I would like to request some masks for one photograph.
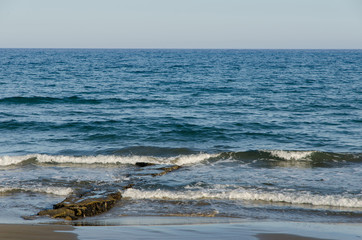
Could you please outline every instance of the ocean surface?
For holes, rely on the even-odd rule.
[[[21,217],[32,215],[61,201],[70,194],[85,189],[101,193],[105,191],[121,191],[123,199],[108,212],[85,221],[105,222],[127,216],[181,216],[211,219],[215,218],[338,223],[362,223],[362,50],[229,50],[55,49],[0,49],[0,223],[26,221]],[[182,166],[177,170],[158,176],[152,174],[158,171],[156,166]],[[141,168],[136,162],[153,163],[157,165]],[[127,184],[134,184],[133,188],[122,190]]]

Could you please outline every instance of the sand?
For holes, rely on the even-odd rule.
[[[0,240],[50,240],[48,239],[57,240],[74,240],[79,239],[76,234],[71,232],[75,229],[69,226],[47,225],[25,225],[18,224],[14,225],[10,224],[0,225]],[[320,239],[287,234],[273,234],[275,233],[267,234],[265,233],[252,236],[246,232],[244,236],[240,233],[232,237],[240,237],[243,239],[275,240],[318,240]],[[150,235],[138,232],[135,228],[133,233],[132,230],[126,234],[123,232],[123,237],[130,239],[163,239],[183,239],[184,235],[173,236],[168,232],[159,232],[153,236],[150,228]],[[106,235],[107,230],[102,227],[93,226],[92,229],[98,231],[98,236],[93,235],[94,239],[102,239],[102,229]],[[191,236],[187,235],[188,239],[199,239],[203,234],[199,235],[191,232]],[[224,236],[221,232],[217,237],[227,237],[223,239],[228,239],[233,235]],[[204,237],[210,238],[211,237],[204,233]],[[107,236],[116,239],[116,236]],[[77,227],[80,229],[85,228],[83,227]],[[117,228],[116,226],[111,228]],[[91,227],[86,227],[88,229]],[[211,239],[213,239],[212,235]]]
[[[256,236],[258,240],[323,240],[320,238],[314,238],[301,236],[289,234],[273,233],[269,233],[271,234],[257,234]]]
[[[5,224],[0,224],[0,240],[50,240],[48,239],[57,240],[65,240],[63,239],[72,240],[77,240],[77,235],[71,232],[74,228],[70,226],[45,225],[39,225]],[[68,231],[66,232],[56,232],[58,231]]]

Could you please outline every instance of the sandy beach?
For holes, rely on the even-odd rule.
[[[0,224],[0,240],[41,240],[46,240],[50,239],[55,240],[61,240],[65,239],[70,240],[77,240],[77,235],[71,232],[74,228],[70,226],[46,225],[36,225],[14,224]]]
[[[19,240],[66,239],[92,240],[101,239],[114,240],[122,238],[125,239],[189,239],[236,239],[259,240],[300,240],[347,239],[354,240],[361,239],[362,234],[360,224],[332,224],[310,223],[284,222],[255,222],[233,223],[188,224],[172,223],[175,219],[168,217],[170,224],[153,225],[138,223],[140,224],[133,224],[93,226],[75,226],[43,224],[34,225],[20,224],[4,224],[0,225],[0,240],[10,240],[15,239]],[[156,222],[158,218],[154,218]]]
[[[72,232],[75,228],[67,226],[39,225],[16,225],[6,224],[4,225],[0,225],[0,240],[46,240],[50,239],[55,240],[61,240],[65,239],[70,240],[83,239],[78,237],[76,233]],[[226,239],[234,237],[244,237],[244,239],[274,240],[317,240],[317,238],[313,238],[294,235],[288,234],[267,234],[256,234],[255,237],[251,236],[248,234],[233,236],[229,235]],[[184,237],[183,235],[175,236],[170,235],[170,233],[164,232],[164,236],[159,236],[160,231],[157,234],[150,231],[148,234],[144,233],[144,235],[140,237],[139,232],[129,233],[123,236],[127,237],[127,239],[148,239],[153,238],[176,239],[180,239]],[[102,232],[103,231],[99,231],[98,235],[93,237],[92,239],[102,239]],[[188,234],[188,238],[197,238],[201,233],[195,234],[194,232],[194,236]],[[108,236],[107,239],[116,239],[116,236]],[[103,227],[92,227],[95,229],[101,230]],[[204,232],[202,235],[206,236],[208,235]],[[219,237],[223,235],[221,232],[218,236]],[[212,236],[208,236],[208,238],[213,238]]]
[[[294,235],[288,234],[258,234],[256,235],[257,239],[262,240],[318,240],[321,238],[313,238],[301,236]]]

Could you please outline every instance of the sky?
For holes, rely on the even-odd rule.
[[[362,0],[60,0],[0,0],[0,48],[220,48],[253,49],[362,49]]]

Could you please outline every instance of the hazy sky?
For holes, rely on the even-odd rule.
[[[57,0],[0,0],[0,47],[87,48],[265,48],[355,48],[362,49],[362,0]]]

